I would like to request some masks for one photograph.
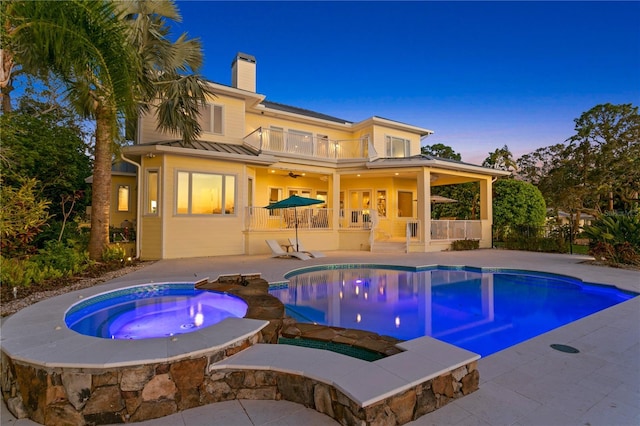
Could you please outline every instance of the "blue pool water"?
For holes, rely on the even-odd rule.
[[[507,270],[482,273],[478,268],[430,268],[418,271],[393,267],[392,269],[333,265],[330,269],[322,269],[287,277],[290,283],[270,289],[271,294],[279,298],[285,305],[287,313],[299,321],[366,330],[407,340],[423,336],[430,336],[485,356],[496,352],[636,296],[609,286],[590,285],[578,280],[558,275]]]
[[[229,317],[244,317],[247,310],[247,304],[239,298],[226,294],[194,289],[194,284],[152,284],[127,288],[91,297],[70,307],[65,316],[65,322],[68,327],[76,332],[90,336],[113,339],[142,339],[172,336],[195,331],[215,324]]]

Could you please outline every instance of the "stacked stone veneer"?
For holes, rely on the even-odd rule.
[[[364,407],[355,402],[333,385],[307,377],[279,371],[235,368],[221,370],[213,365],[257,343],[275,343],[282,331],[284,308],[277,299],[267,294],[268,284],[259,278],[248,280],[242,278],[221,283],[205,283],[199,287],[227,291],[244,298],[250,305],[246,317],[269,320],[270,324],[255,335],[218,350],[170,361],[105,369],[71,368],[50,368],[12,359],[2,351],[0,383],[3,397],[10,411],[18,418],[29,418],[39,423],[49,425],[92,425],[135,422],[166,416],[183,410],[211,403],[236,399],[287,400],[305,405],[329,416],[346,425],[383,425],[404,424],[444,405],[454,399],[475,391],[478,387],[479,377],[475,361]]]
[[[343,425],[401,425],[416,419],[445,405],[451,401],[478,389],[479,375],[477,369],[477,362],[474,361],[457,369],[417,385],[365,407],[355,402],[333,385],[303,376],[283,372],[259,370],[218,370],[211,378],[216,377],[215,386],[210,389],[215,399],[220,401],[232,399],[263,399],[286,400],[298,403],[330,416]]]

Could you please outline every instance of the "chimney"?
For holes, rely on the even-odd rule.
[[[231,65],[232,71],[232,87],[252,92],[256,92],[256,60],[254,56],[244,53],[238,52]]]

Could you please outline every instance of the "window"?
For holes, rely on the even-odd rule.
[[[318,157],[326,158],[329,157],[329,140],[327,135],[318,134],[317,137],[317,149],[316,153]]]
[[[312,133],[303,131],[295,130],[289,130],[287,138],[287,151],[293,153],[304,154],[309,155],[313,155],[312,149],[313,145],[313,137]]]
[[[223,135],[223,108],[221,105],[217,105],[207,104],[207,105],[199,109],[200,113],[199,120],[198,120],[203,132],[208,133],[218,134]]]
[[[386,190],[378,190],[377,193],[377,212],[380,217],[386,217]]]
[[[190,172],[178,172],[177,176],[176,195],[176,214],[205,215],[235,215],[235,176],[218,174],[214,174]]]
[[[410,154],[410,140],[391,136],[386,136],[386,156],[390,158],[397,158],[408,157]]]
[[[119,185],[117,195],[117,212],[129,212],[129,198],[130,190],[129,185]]]
[[[150,215],[157,215],[159,207],[159,174],[158,170],[146,170],[146,191],[145,210],[145,214]]]
[[[275,203],[281,200],[282,199],[283,189],[281,188],[269,188],[269,203],[270,205]],[[276,210],[269,210],[269,215],[272,216],[278,216],[278,211]]]

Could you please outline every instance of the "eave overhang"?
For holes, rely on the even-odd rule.
[[[429,167],[457,171],[461,171],[468,172],[496,177],[503,177],[510,176],[512,172],[493,169],[467,163],[459,162],[452,160],[425,157],[423,156],[413,156],[415,157],[397,158],[382,158],[367,163],[366,167],[370,169],[388,169],[414,167]]]

